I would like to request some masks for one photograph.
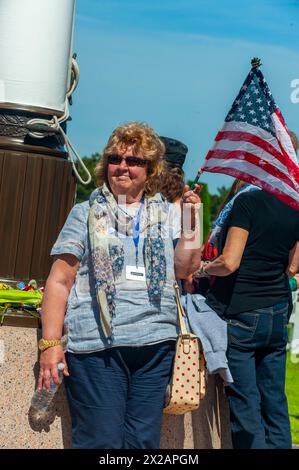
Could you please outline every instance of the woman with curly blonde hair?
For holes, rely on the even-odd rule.
[[[95,171],[97,186],[101,186],[105,183],[108,184],[108,159],[109,155],[121,152],[130,144],[134,154],[141,156],[146,159],[147,165],[147,178],[144,187],[145,192],[151,197],[158,192],[160,184],[159,178],[163,170],[164,163],[163,158],[165,151],[165,147],[163,143],[150,127],[145,124],[136,122],[132,122],[123,126],[116,128],[110,137]]]
[[[200,262],[199,250],[190,248],[190,234],[181,233],[180,217],[172,217],[173,205],[164,200],[157,191],[165,148],[158,136],[147,124],[135,122],[118,127],[111,135],[96,170],[98,188],[92,193],[90,200],[74,206],[51,252],[55,259],[46,285],[43,306],[39,388],[45,387],[49,390],[51,380],[58,384],[57,364],[63,361],[66,388],[72,420],[73,448],[158,448],[166,387],[170,379],[177,332],[177,317],[173,286],[174,277],[184,278],[195,271]],[[196,192],[185,190],[182,200],[190,205],[192,216],[191,225],[195,226],[195,204],[200,203]],[[64,324],[69,336],[66,356],[60,342]],[[175,250],[173,240],[179,238]],[[199,235],[194,229],[193,240]],[[175,219],[174,226],[166,227]],[[165,228],[167,233],[172,236],[163,236]]]

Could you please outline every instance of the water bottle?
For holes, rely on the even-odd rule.
[[[58,389],[59,385],[56,385],[51,378],[50,388],[49,392],[44,386],[41,391],[37,389],[33,395],[31,401],[31,405],[33,409],[40,412],[45,413],[49,410],[50,405]],[[62,382],[63,378],[64,363],[60,362],[57,366],[58,368],[59,380],[59,384]]]

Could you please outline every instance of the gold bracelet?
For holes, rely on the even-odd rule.
[[[61,339],[55,339],[49,340],[42,338],[39,341],[38,346],[40,351],[43,351],[51,347],[58,346],[56,345],[61,345]]]

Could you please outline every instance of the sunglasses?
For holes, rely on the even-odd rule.
[[[139,166],[137,167],[142,167],[146,166],[147,162],[147,160],[138,157],[132,156],[123,157],[118,155],[109,155],[107,159],[108,160],[108,164],[116,165],[120,165],[124,159],[125,161],[127,166],[130,167]]]

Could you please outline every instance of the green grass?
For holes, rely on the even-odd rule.
[[[287,393],[289,411],[291,426],[292,438],[293,444],[299,444],[299,362],[295,364],[291,362],[290,358],[290,354],[288,352],[287,360],[286,383],[286,395]]]

